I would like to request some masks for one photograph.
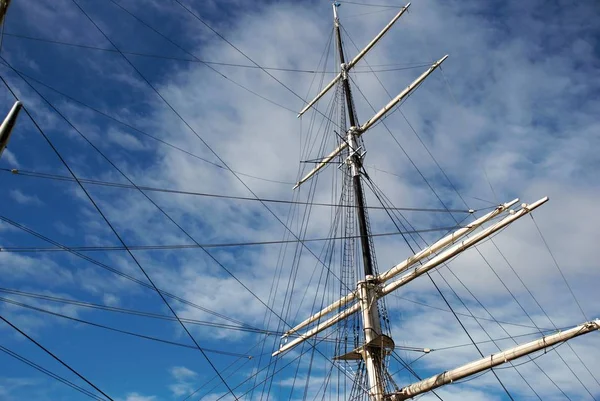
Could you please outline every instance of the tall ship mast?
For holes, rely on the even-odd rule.
[[[356,114],[349,76],[350,71],[386,33],[393,25],[410,7],[410,3],[403,7],[373,40],[350,61],[346,61],[337,9],[341,3],[333,2],[334,30],[341,72],[310,102],[300,111],[300,117],[317,103],[319,99],[336,86],[340,86],[348,121],[350,125],[337,148],[321,160],[316,161],[317,166],[302,178],[294,188],[304,183],[328,165],[340,155],[350,177],[358,223],[364,277],[356,283],[356,289],[339,299],[286,332],[282,337],[285,341],[273,357],[281,354],[354,314],[360,314],[362,326],[362,344],[350,352],[333,358],[339,361],[360,361],[360,367],[366,371],[366,388],[370,401],[399,401],[413,398],[458,380],[465,379],[487,370],[566,341],[578,336],[600,330],[600,320],[588,321],[561,333],[552,334],[482,358],[409,385],[399,388],[387,368],[386,358],[394,351],[395,345],[388,327],[384,328],[381,316],[387,314],[381,300],[387,295],[472,247],[544,204],[550,199],[545,197],[530,204],[523,203],[517,210],[510,209],[520,201],[516,199],[500,205],[492,211],[450,234],[384,272],[379,274],[374,264],[373,245],[369,230],[368,215],[362,183],[364,157],[366,153],[361,137],[414,90],[437,68],[447,59],[447,54],[437,61],[366,122],[360,125]],[[486,226],[488,222],[497,217],[502,217],[500,221]],[[297,337],[287,343],[289,336]],[[359,371],[356,378],[365,376]]]
[[[440,74],[451,97],[455,98],[443,71],[450,56],[442,52],[421,63],[370,64],[387,40],[400,55],[404,46],[389,37],[414,7],[383,4],[376,0],[333,2],[331,35],[318,64],[312,51],[323,42],[321,12],[307,11],[315,4],[282,1],[251,4],[196,1],[66,0],[49,4],[41,0],[0,0],[0,81],[4,118],[0,125],[0,181],[3,209],[0,213],[0,400],[42,399],[116,401],[377,401],[483,399],[600,400],[600,386],[597,342],[600,320],[588,317],[599,276],[595,270],[579,272],[578,286],[571,286],[561,261],[589,257],[589,237],[596,237],[594,187],[578,194],[552,222],[571,245],[566,257],[557,257],[533,216],[558,192],[549,185],[527,188],[525,204],[512,193],[500,200],[483,167],[494,201],[476,199],[486,205],[472,210],[430,149],[400,107]],[[557,70],[548,99],[537,99],[528,129],[502,126],[515,149],[528,145],[524,138],[540,125],[577,168],[549,154],[529,153],[525,166],[542,165],[559,185],[580,180],[589,184],[597,123],[570,135],[561,132],[578,126],[597,102],[580,100],[597,92],[589,74],[598,58],[588,49],[584,13],[568,10],[561,19],[578,22],[569,67],[539,55],[544,46],[528,48],[538,75]],[[399,147],[385,151],[396,169],[399,148],[442,207],[403,194],[420,190],[403,170],[382,170],[382,126]],[[425,174],[389,128],[400,114],[440,173]],[[559,134],[560,117],[544,115],[556,94],[579,100]],[[493,12],[470,3],[464,12],[490,23],[473,32],[483,36],[501,18],[504,5],[494,5]],[[365,29],[364,18],[393,9],[394,17],[366,28],[359,48],[341,22],[354,17],[353,29]],[[491,64],[484,78],[504,82],[502,96],[509,97],[541,77],[534,75],[502,81]],[[528,219],[549,261],[538,260],[527,233],[517,232],[513,242],[499,244],[507,229],[520,230]],[[392,202],[373,176],[380,173],[399,178],[388,182],[401,189]],[[375,87],[361,83],[368,72],[388,95],[373,104],[367,99]],[[407,82],[384,85],[378,73],[407,70]],[[510,279],[494,267],[484,250],[491,248],[509,271]],[[561,281],[546,294],[533,294],[531,283]],[[537,11],[531,12],[532,38],[553,24],[537,25]],[[345,16],[341,4],[378,10]],[[452,208],[439,188],[457,196],[466,207]],[[477,148],[459,153],[450,144],[436,149],[459,159]],[[426,135],[439,129],[427,117],[420,121]],[[577,306],[577,315],[551,312],[566,305]],[[435,111],[437,94],[428,93],[426,112]],[[300,140],[299,168],[289,144]],[[551,262],[554,276],[537,267]],[[411,21],[417,37],[424,23]],[[453,12],[444,2],[435,11]],[[470,269],[453,269],[466,259]],[[546,136],[534,142],[545,150]],[[412,206],[395,206],[409,198]],[[440,313],[428,320],[425,311]]]

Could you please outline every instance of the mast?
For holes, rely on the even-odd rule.
[[[0,0],[0,24],[2,24],[7,11],[10,4],[11,0]]]
[[[374,281],[374,275],[373,260],[367,226],[367,218],[360,172],[362,165],[362,156],[359,152],[357,137],[358,122],[354,111],[352,95],[342,43],[339,20],[337,13],[338,4],[334,2],[333,7],[335,33],[339,55],[341,71],[341,81],[344,91],[350,125],[346,139],[348,146],[348,157],[346,162],[351,172],[359,227],[364,273],[364,279],[358,283],[358,292],[360,308],[362,317],[365,343],[362,348],[361,356],[365,363],[366,367],[369,385],[369,394],[372,401],[383,401],[384,390],[382,370],[383,366],[383,355],[380,351],[381,347],[376,346],[377,341],[381,338],[381,327],[378,306],[378,299],[376,295],[377,286]]]
[[[342,83],[344,90],[350,125],[347,135],[347,139],[349,150],[349,157],[347,162],[350,167],[353,178],[353,184],[356,203],[358,211],[358,218],[365,276],[373,276],[373,268],[371,251],[369,246],[369,242],[366,219],[366,212],[364,202],[360,171],[362,165],[361,161],[361,157],[358,152],[356,129],[358,123],[354,111],[352,97],[348,75],[348,71],[343,50],[337,10],[337,4],[333,3],[333,7],[335,32],[341,69]]]
[[[382,333],[378,304],[379,300],[460,254],[530,213],[548,201],[548,196],[530,204],[523,203],[518,210],[511,209],[520,200],[516,199],[499,205],[492,211],[455,231],[385,271],[380,273],[374,271],[363,191],[360,173],[364,153],[359,152],[358,139],[411,93],[437,68],[447,59],[447,55],[435,62],[424,72],[362,125],[358,123],[354,110],[348,73],[361,58],[374,46],[409,7],[410,3],[401,9],[392,20],[353,60],[346,64],[342,43],[337,5],[333,3],[334,27],[341,68],[341,72],[310,102],[301,110],[299,117],[312,107],[339,81],[344,91],[350,124],[344,140],[329,154],[321,159],[312,170],[296,183],[297,188],[328,165],[348,147],[348,156],[345,161],[351,172],[359,227],[365,278],[358,282],[356,290],[345,295],[284,333],[279,349],[271,355],[279,355],[355,314],[360,312],[364,331],[364,344],[344,355],[336,356],[333,360],[364,361],[369,385],[368,392],[370,401],[402,401],[501,364],[584,334],[600,330],[600,320],[587,322],[568,331],[551,335],[501,352],[393,391],[386,392],[387,379],[392,380],[386,368],[385,359],[394,349],[394,340]],[[493,222],[499,216],[499,221]]]

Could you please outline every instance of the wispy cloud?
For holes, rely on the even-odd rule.
[[[39,206],[43,204],[41,200],[37,196],[33,195],[27,195],[20,190],[16,189],[10,191],[10,195],[14,201],[22,205],[34,205]]]
[[[174,396],[179,397],[188,394],[194,390],[194,386],[195,380],[199,374],[183,366],[175,366],[170,369],[170,374],[175,381],[176,382],[168,386]]]

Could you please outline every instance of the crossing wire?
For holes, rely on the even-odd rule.
[[[412,131],[415,135],[421,144],[425,149],[445,178],[448,182],[451,187],[457,195],[465,205],[465,206],[469,207],[464,199],[443,169],[442,168],[431,152],[418,134],[415,129],[404,114],[400,109],[399,107],[395,110],[399,110]],[[589,390],[586,386],[573,371],[563,358],[559,355],[561,359],[565,364],[569,370],[573,373],[576,378],[588,393],[589,394],[591,395],[590,391]],[[387,92],[387,90],[375,72],[371,69],[373,73],[373,74],[377,80],[386,92],[390,96],[389,92]],[[554,382],[542,369],[538,366],[550,381],[552,381],[559,390],[566,396],[566,395]],[[504,284],[498,275],[496,274],[498,278],[513,297],[514,299],[514,296],[510,290]],[[587,367],[575,352],[574,349],[573,351],[585,368],[589,371]],[[529,384],[522,375],[521,376],[529,386],[535,394],[535,391]],[[403,148],[395,138],[393,135],[392,136],[398,145],[403,151]],[[438,197],[438,198],[444,207],[446,207],[443,201]],[[483,257],[481,253],[478,248],[476,248],[477,252]],[[447,85],[448,85],[448,83],[442,70],[442,76],[443,74]],[[430,185],[431,190],[437,195],[436,193]],[[593,374],[590,373],[594,379],[596,379]],[[427,181],[424,176],[421,176],[425,179],[426,183]],[[413,162],[413,165],[416,169],[416,166]],[[405,153],[409,159],[410,161],[410,157],[409,158],[405,151]],[[390,132],[388,128],[388,131],[391,135],[391,130]],[[491,264],[490,266],[488,262],[488,265],[491,269]],[[356,46],[353,41],[354,46],[355,45],[356,48]],[[493,269],[491,270],[495,273]],[[452,271],[450,272],[454,275]],[[417,167],[417,171],[419,171],[418,169]],[[491,241],[493,242],[493,238]],[[569,344],[569,348],[571,348]],[[592,396],[594,399],[593,394]],[[452,218],[454,218],[453,215]],[[598,382],[597,379],[596,382]],[[368,62],[367,65],[368,67]],[[368,99],[367,102],[368,104]],[[539,394],[538,397],[539,399]]]
[[[79,186],[99,214],[114,234],[123,247],[127,247],[125,243],[114,227],[82,183],[78,181],[76,176],[71,168],[61,154],[38,124],[25,106],[23,106],[23,109],[64,166],[69,172],[74,179],[76,179]],[[146,278],[152,287],[172,313],[178,320],[183,329],[193,342],[215,372],[219,373],[215,366],[205,353],[184,324],[179,319],[176,313],[160,290],[156,286],[145,270],[134,255],[131,250],[127,250],[127,252]],[[17,101],[19,99],[1,75],[0,78]],[[229,389],[227,383],[223,380],[224,385]],[[234,398],[237,401],[235,394],[230,390]],[[77,3],[73,0],[76,5]]]
[[[462,299],[440,272],[436,269],[437,272],[456,297],[470,314],[471,315],[462,314],[455,311],[450,307],[450,311],[455,315],[461,315],[474,318],[479,326],[500,351],[500,348],[492,338],[490,334],[485,330],[479,321],[479,318],[474,316],[473,314]],[[447,263],[443,263],[444,266],[448,267],[448,269],[486,312],[493,319],[482,319],[495,322],[516,344],[518,342],[510,334],[502,325],[464,284],[449,267]],[[536,366],[557,388],[567,399],[568,397],[566,394],[535,361],[534,363]],[[515,370],[527,385],[540,400],[541,398],[528,381],[516,368]],[[446,298],[436,285],[441,297],[447,302]],[[541,329],[534,324],[533,328],[539,330]],[[429,278],[433,281],[433,277],[428,273]],[[426,242],[421,236],[421,240]]]
[[[549,246],[543,234],[534,218],[531,213],[531,219],[546,249],[551,257],[561,276],[565,284],[582,314],[586,322],[588,319],[572,288],[569,284],[565,276]]]
[[[384,120],[381,120],[381,122],[388,132],[423,179],[438,199],[442,205],[446,208],[446,205],[414,162],[410,157],[403,147],[395,137],[387,126]],[[468,331],[454,310],[450,305],[441,291],[429,273],[426,273],[434,285],[438,292],[454,315],[455,317],[482,357],[484,356],[480,349],[476,344]],[[504,384],[492,369],[494,375],[505,392],[510,399],[514,401],[514,399]],[[374,112],[377,111],[368,100],[357,85],[355,85],[365,100]],[[406,243],[414,254],[414,250],[408,241],[406,237],[403,236]],[[399,231],[403,231],[396,224],[395,220],[388,214],[398,230]],[[383,206],[384,204],[375,190],[373,192],[382,204]],[[357,47],[349,35],[348,36],[356,48]],[[451,215],[451,216],[458,225],[458,221]],[[379,80],[376,74],[373,75]],[[387,89],[384,88],[388,94]]]
[[[546,311],[535,297],[530,289],[526,285],[521,277],[500,249],[496,243],[492,241],[493,245],[499,253],[510,269],[515,275],[519,281],[523,286],[535,303],[555,329],[558,329]],[[596,377],[591,371],[587,365],[571,345],[570,342],[567,342],[567,346],[598,385],[600,386],[600,383]],[[567,366],[572,373],[574,371],[567,365]]]
[[[37,346],[54,359],[92,387],[100,393],[110,401],[116,401],[109,396],[103,391],[94,384],[52,352],[23,331],[16,326],[4,317],[0,315],[0,319],[6,323]]]
[[[460,319],[458,315],[451,306],[443,293],[439,288],[431,276],[429,272],[426,272],[427,275],[439,294],[455,317],[461,327],[481,356],[484,357],[484,355]],[[379,200],[382,205],[386,205],[382,199],[377,192],[376,187],[368,175],[366,175],[368,180],[369,186],[372,190],[377,199]],[[514,399],[506,387],[497,374],[493,369],[491,369],[494,375],[505,392],[510,399],[514,401]],[[410,244],[407,238],[404,235],[403,237],[407,245],[413,254],[416,253],[414,249]],[[400,231],[400,228],[392,217],[388,210],[388,215],[398,230]],[[527,381],[523,378],[527,382]]]
[[[328,207],[354,207],[356,206],[340,205],[331,203],[307,202],[279,199],[252,197],[248,197],[181,190],[135,185],[77,177],[80,182],[93,185],[130,189],[140,189],[146,191],[185,195],[247,201],[256,201],[268,203],[304,205]],[[0,168],[0,171],[19,176],[30,177],[61,181],[76,182],[76,178],[57,174],[15,169]],[[399,207],[387,208],[393,210],[399,210],[415,212],[459,213],[465,213],[472,214],[489,208],[475,210],[455,209],[423,208]],[[368,206],[369,209],[383,210],[383,207],[375,206]]]
[[[232,174],[254,197],[259,198],[256,194],[229,166],[204,139],[183,117],[158,90],[124,54],[120,53],[122,57],[127,63],[136,73],[156,94],[164,103],[178,118],[201,142]],[[66,122],[112,166],[132,185],[136,185],[131,180],[86,137],[63,115],[37,91],[36,91]],[[267,308],[270,308],[266,304],[211,254],[205,250],[206,254],[212,259],[237,282]],[[145,193],[138,188],[138,191],[145,197],[166,217],[194,242],[198,242],[192,237]],[[107,35],[79,5],[75,0],[72,1],[111,45],[118,50],[120,50]],[[301,239],[288,227],[284,223],[264,202],[260,201],[264,208],[297,239]],[[321,263],[326,269],[330,270],[328,266],[320,260],[314,252],[304,243],[300,242],[307,251]],[[320,112],[329,121],[334,124],[327,116]],[[332,272],[331,273],[339,282],[339,278]]]
[[[382,4],[376,4],[359,2],[340,0],[339,0],[338,3],[350,4],[354,5],[358,5],[370,7],[385,8],[399,8],[404,7],[400,5]]]
[[[451,187],[466,207],[469,207],[465,200],[461,195],[456,187],[445,172],[414,128],[403,113],[401,114],[413,132],[441,172]],[[541,306],[537,300],[504,255],[492,238],[490,241],[498,251],[503,259],[505,260],[513,272],[517,277],[526,290],[548,319],[552,325],[556,328],[556,326]],[[586,321],[587,318],[568,283],[547,244],[538,228],[538,230],[553,260],[575,300]],[[595,399],[587,387],[563,358],[556,350],[557,354],[562,361],[592,398]],[[573,353],[595,381],[600,385],[600,383],[584,362],[570,344],[567,341],[567,346]],[[440,67],[440,71],[449,93],[455,104],[459,104],[452,90],[442,67]],[[487,176],[485,169],[483,167],[483,172],[492,192],[495,196],[494,190]],[[566,395],[543,370],[540,368],[549,380],[566,396]],[[476,248],[477,252],[483,257],[480,250]],[[535,224],[533,214],[530,215]],[[379,79],[376,74],[374,74],[380,83]],[[507,288],[508,292],[512,294]],[[501,282],[503,281],[498,277]],[[455,274],[451,271],[453,275]]]
[[[260,69],[255,65],[213,61],[194,58],[185,58],[156,54],[128,51],[122,51],[123,54],[150,58],[197,63],[220,66],[253,69]],[[79,48],[118,54],[117,50],[88,45],[74,43],[30,36],[13,33],[4,33],[4,35],[20,39]],[[389,72],[419,68],[429,65],[425,63],[420,63],[402,64],[398,63],[389,65],[384,68],[376,69],[375,72]],[[280,67],[274,67],[262,66],[265,70],[302,73],[311,74],[333,74],[338,73],[335,71],[322,71],[303,69]],[[355,73],[370,73],[370,71],[355,71]],[[223,72],[217,71],[221,76]],[[293,110],[285,108],[292,112]]]
[[[43,248],[39,247],[0,247],[0,252],[19,253],[60,252],[83,251],[87,252],[110,251],[122,251],[127,249],[134,250],[169,250],[186,249],[209,248],[219,248],[249,246],[260,246],[278,244],[298,243],[300,240],[281,240],[277,241],[238,242],[206,244],[156,245],[128,245],[127,248],[122,246],[75,246],[67,248],[63,248],[47,247]],[[368,235],[371,237],[393,236],[407,234],[444,231],[445,232],[456,227],[446,227],[400,232],[395,232],[372,234]],[[319,238],[303,239],[304,242],[319,242],[361,238],[360,236],[332,237],[326,238]],[[9,221],[6,217],[0,215],[0,220]]]
[[[554,327],[557,327],[547,314],[540,304],[512,266],[492,238],[491,241],[492,243],[509,266],[526,290]],[[447,181],[466,207],[469,207],[465,200],[460,194],[457,189],[443,170],[433,155],[429,150],[416,131],[409,122],[409,125],[423,146],[434,161],[444,176]],[[585,320],[588,320],[582,308],[569,285],[549,247],[538,228],[538,231],[562,277],[574,298],[576,303],[583,315]],[[557,355],[586,391],[594,400],[595,398],[590,391],[560,354],[556,351]],[[598,380],[568,341],[567,343],[568,347],[599,386],[600,384]],[[440,71],[450,95],[454,103],[459,104],[456,99],[444,72],[442,67]],[[485,169],[483,167],[483,172],[490,186],[492,192],[495,196],[494,190],[487,176]],[[562,391],[546,373],[542,371],[559,390]],[[533,214],[530,215],[535,224]],[[477,252],[483,257],[478,248]]]
[[[60,382],[89,397],[98,401],[105,401],[105,399],[100,397],[80,386],[48,370],[7,348],[1,345],[0,346],[0,350],[10,356],[24,363],[59,382]]]
[[[165,103],[181,120],[221,162],[225,166],[229,169],[236,178],[255,196],[256,195],[229,167],[218,155],[172,106],[126,57],[122,55],[127,62],[155,92]],[[95,146],[61,113],[42,95],[30,85],[33,90],[58,114],[102,156],[126,179],[133,185],[136,185]],[[211,254],[205,250],[206,254],[214,261],[256,299],[268,309],[284,323],[288,326],[291,327],[288,323],[263,301]],[[160,207],[142,191],[138,189],[147,199],[185,234],[196,243],[198,243]],[[73,2],[108,41],[118,50],[118,49],[110,39],[78,4],[75,0]],[[328,266],[321,261],[305,244],[301,242],[303,247],[317,259],[325,268],[329,270],[331,274],[339,280],[336,275],[331,272]],[[263,206],[281,223],[284,224],[275,213],[262,201]],[[172,310],[169,304],[161,293],[152,282],[152,286],[159,295],[164,301],[167,306]],[[210,365],[214,368],[214,366],[198,345],[198,348]],[[295,237],[299,239],[286,225],[283,226]],[[128,252],[136,262],[138,261],[129,250]],[[42,134],[47,138],[39,126],[34,122]],[[52,148],[57,152],[51,142],[47,139]],[[189,333],[186,327],[180,322],[185,331]],[[225,386],[230,389],[226,382],[222,380]],[[144,273],[143,267],[137,263],[140,268]],[[197,344],[195,340],[190,334],[190,338]],[[218,376],[221,374],[215,369],[214,369]],[[319,350],[316,351],[326,358]],[[118,233],[113,231],[118,238]],[[83,189],[83,186],[80,182],[79,184]],[[27,114],[32,118],[31,114]],[[173,315],[177,316],[173,311]],[[151,281],[149,277],[146,278]],[[74,174],[71,175],[75,178]],[[234,397],[236,396],[232,393]]]
[[[138,310],[115,307],[84,301],[70,299],[41,294],[34,293],[0,287],[0,292],[10,295],[36,299],[86,308],[134,316],[166,321],[177,321],[173,316]],[[282,336],[285,332],[257,328],[252,326],[233,325],[215,322],[205,321],[180,317],[186,323],[228,330],[233,330],[242,331],[255,334],[261,334],[269,336]],[[63,314],[57,313],[26,304],[7,298],[0,297],[2,301],[26,308],[32,309],[40,312],[52,314],[56,316],[70,319],[71,317]],[[421,348],[403,346],[399,345],[395,348],[409,351],[422,352]],[[328,340],[318,336],[314,336],[319,340],[335,342],[339,340]],[[248,357],[247,355],[227,353],[227,355]],[[204,349],[210,352],[222,352],[217,350]],[[188,345],[178,343],[173,345],[179,345],[189,347]],[[81,321],[86,324],[96,324],[91,322]],[[294,338],[296,334],[289,337]]]
[[[5,221],[14,226],[42,240],[52,244],[62,249],[66,250],[70,253],[89,262],[110,272],[144,287],[151,289],[154,289],[151,285],[130,275],[76,251],[72,250],[64,245],[45,236],[37,232],[4,217],[1,217],[0,220]],[[248,327],[251,327],[243,322],[210,310],[206,308],[164,290],[160,290],[165,296],[178,301],[184,304],[222,319]]]
[[[431,158],[446,180],[452,189],[457,195],[466,207],[469,207],[467,203],[456,187],[429,149],[415,129],[401,110],[400,111],[404,119],[418,140]],[[511,296],[533,323],[534,322],[518,301],[510,289],[506,285],[482,254],[479,248],[475,247],[476,251],[483,259]],[[558,352],[557,354],[561,360],[587,392],[594,400],[595,398],[587,387]],[[596,378],[569,343],[568,346],[597,383],[600,384]],[[455,103],[458,103],[451,89],[448,81],[444,73],[442,68],[439,69],[451,96]],[[512,266],[510,267],[537,304],[539,304],[529,289],[520,278]],[[568,287],[585,319],[587,318],[568,283],[566,283]],[[495,243],[492,237],[490,240],[507,263],[508,262],[505,256]],[[483,172],[487,180],[493,194],[496,195],[484,168]],[[558,268],[558,265],[546,242],[546,247]],[[539,367],[550,381],[555,382]],[[378,81],[383,86],[376,73],[374,74]],[[566,280],[559,267],[559,271],[566,282]],[[546,315],[551,323],[556,327],[550,318]],[[456,278],[456,275],[449,269],[449,270]],[[531,213],[532,220],[534,219]],[[542,235],[542,240],[545,242]]]
[[[204,162],[217,168],[227,170],[224,166],[197,155],[171,143],[146,132],[108,114],[88,104],[65,93],[42,81],[31,76],[7,63],[6,64],[2,58],[0,62],[8,67],[23,79],[30,80],[69,100],[82,106],[104,117],[129,129],[136,133],[156,141],[164,145],[172,148],[187,155]],[[288,182],[260,177],[237,171],[234,172],[239,175],[263,181],[287,185],[292,185],[296,182]]]
[[[422,378],[410,365],[417,361],[416,360],[410,363],[406,363],[397,352],[393,351],[391,355],[395,359],[404,367],[402,368],[408,371],[419,380],[422,380]],[[438,399],[443,401],[441,397],[437,394],[435,390],[431,390],[430,392],[434,394]]]
[[[121,53],[124,59],[174,113],[201,141],[223,164],[263,205],[296,239],[300,240],[281,220],[247,185],[218,155],[175,109],[129,60]],[[121,171],[95,146],[61,113],[44,96],[25,80],[24,80],[31,88],[85,140],[118,171],[135,187],[129,178]],[[268,307],[264,302],[257,297],[247,286],[240,281],[209,253],[206,253],[240,284],[254,296],[259,302]],[[137,189],[160,211],[181,230],[189,237],[188,233],[167,214],[138,187]],[[92,23],[115,48],[119,50],[110,39],[78,4],[75,0],[73,2]],[[12,66],[4,59],[0,57],[12,70],[16,72]],[[303,245],[312,255],[317,257],[304,243]],[[197,243],[194,239],[190,237],[193,241]],[[321,262],[327,269],[329,268]]]
[[[107,311],[162,320],[176,321],[175,317],[154,313],[115,307],[83,301],[68,299],[46,295],[4,288],[0,287],[0,291],[9,294],[54,302]],[[6,298],[0,296],[0,301],[40,312],[109,330],[115,331],[173,345],[190,348],[196,348],[190,345],[168,341],[122,330],[69,316],[26,304]],[[239,330],[254,333],[276,336],[280,336],[285,333],[281,331],[273,331],[248,327],[227,325],[227,324],[211,322],[185,318],[180,319],[187,323],[201,325],[223,329],[234,330]],[[534,332],[482,341],[478,341],[477,344],[483,344],[521,337],[529,337],[540,332],[538,331]],[[472,343],[468,343],[435,348],[431,348],[429,352],[448,350],[472,346]],[[253,359],[251,355],[233,353],[204,348],[205,351],[243,358]],[[424,352],[422,348],[397,345],[396,349],[419,352]],[[545,329],[542,331],[543,336],[549,332],[560,331],[564,331],[570,327],[563,327],[565,328]],[[316,336],[315,339],[326,341],[340,341],[338,340],[328,340]],[[462,314],[467,317],[473,317],[475,316]],[[486,319],[484,318],[475,317],[477,319]]]
[[[195,346],[163,339],[150,336],[138,333],[132,332],[101,324],[84,320],[55,312],[50,311],[45,309],[15,301],[4,297],[0,297],[0,301],[9,304],[47,314],[76,322],[111,331],[135,337],[162,343],[187,348],[196,349]],[[203,348],[205,352],[213,353],[230,356],[252,358],[252,356],[244,355],[236,353],[213,349]]]
[[[180,6],[201,23],[216,35],[244,57],[287,90],[300,100],[305,104],[309,103],[302,97],[293,90],[288,86],[265,69],[236,46],[210,25],[206,21],[193,11],[178,0],[173,0]],[[316,108],[313,108],[314,110],[339,128],[339,126],[327,116]],[[109,1],[114,2],[114,0]]]

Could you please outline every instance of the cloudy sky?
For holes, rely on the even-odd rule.
[[[14,0],[6,19],[2,41],[0,73],[56,149],[56,153],[23,111],[0,163],[1,204],[0,246],[13,252],[0,252],[0,314],[41,343],[117,401],[181,400],[201,386],[192,399],[234,399],[215,377],[215,368],[237,396],[257,399],[269,389],[273,400],[328,397],[348,373],[328,363],[335,352],[331,342],[296,349],[275,362],[269,355],[279,343],[275,336],[257,335],[254,329],[280,331],[347,291],[354,279],[340,272],[340,245],[332,252],[321,242],[293,243],[294,238],[318,239],[330,235],[335,215],[333,208],[256,201],[260,199],[337,202],[341,193],[341,172],[336,163],[296,191],[291,186],[311,166],[309,162],[336,147],[339,120],[328,95],[300,120],[295,114],[338,69],[330,43],[332,31],[331,4],[327,1],[155,0]],[[596,1],[463,1],[415,0],[407,13],[357,67],[352,77],[358,121],[364,122],[438,58],[450,56],[400,108],[364,136],[368,176],[396,207],[487,211],[495,205],[518,197],[527,204],[548,195],[551,201],[486,242],[460,256],[430,275],[484,355],[512,345],[538,337],[542,331],[573,326],[600,316],[597,217],[600,128],[599,124],[600,7]],[[424,378],[481,356],[428,277],[421,277],[386,299],[396,345],[439,349],[427,355],[399,350],[404,359]],[[593,332],[521,366],[495,372],[514,399],[583,400],[600,398],[600,338]],[[0,399],[77,400],[86,397],[7,354],[11,351],[93,392],[86,384],[3,322],[0,328]],[[364,0],[340,5],[345,51],[354,56],[404,4]],[[445,400],[510,399],[495,376],[489,373],[469,382],[453,384],[437,393]],[[146,246],[245,243],[292,240],[287,244],[155,250],[112,251],[48,252],[52,247]],[[445,228],[470,219],[466,213],[403,212],[404,225],[418,229]],[[399,235],[374,240],[380,272],[412,255]],[[173,296],[166,299],[179,316],[213,324],[185,325],[206,353],[202,355],[146,279],[140,265],[156,285]],[[161,315],[156,319],[49,300],[47,296]],[[385,212],[374,208],[369,215],[373,234],[398,231]],[[133,185],[239,198],[234,199],[137,190]],[[414,249],[438,239],[444,230],[409,237]],[[71,177],[71,172],[80,178],[123,184],[110,186],[83,183],[86,193],[73,181],[49,178]],[[84,321],[185,345],[167,344],[91,326]],[[0,90],[2,113],[7,112],[15,99],[3,83]],[[399,387],[417,380],[403,370],[394,376]],[[367,190],[368,205],[379,206],[377,198]],[[37,252],[14,252],[16,248],[45,248]],[[45,311],[85,321],[68,320]]]

